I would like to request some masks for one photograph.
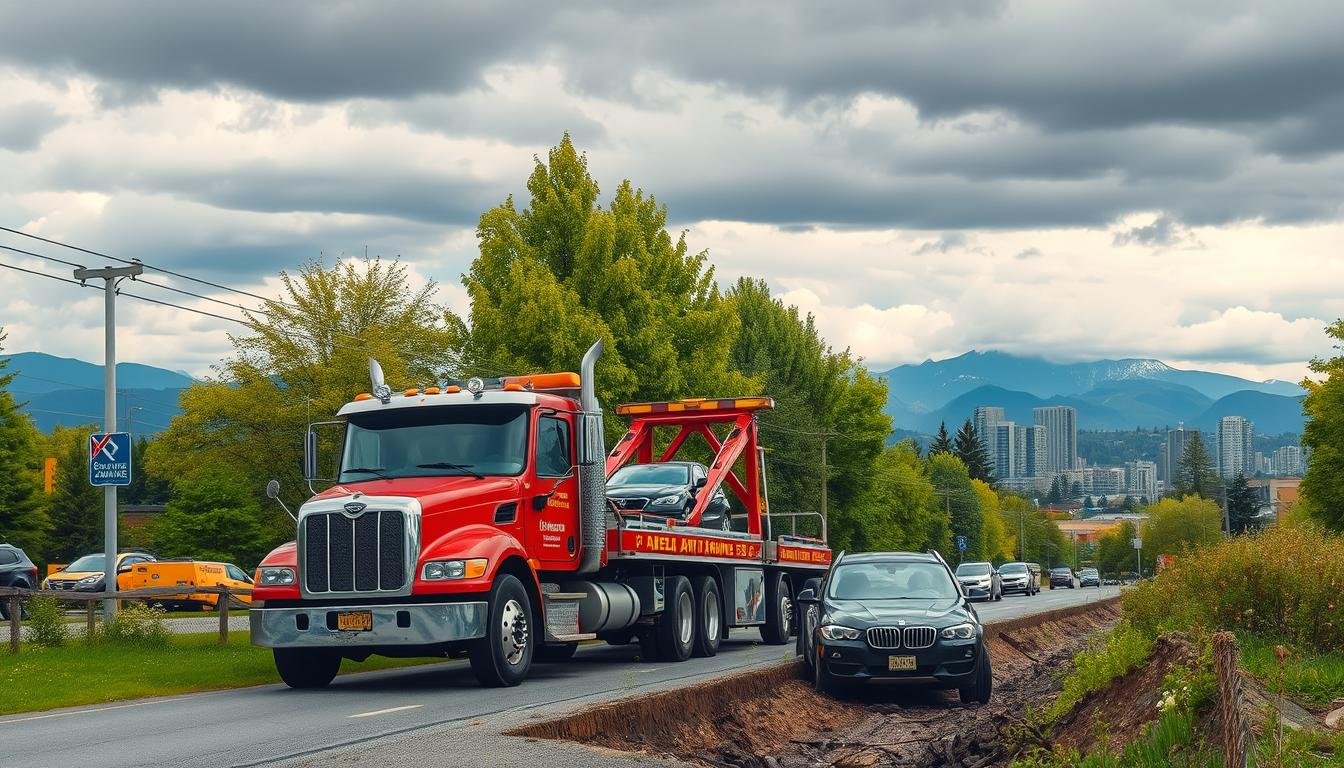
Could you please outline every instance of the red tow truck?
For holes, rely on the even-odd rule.
[[[714,655],[731,627],[758,627],[764,643],[788,643],[794,614],[791,597],[828,568],[832,556],[823,539],[773,534],[755,414],[774,406],[770,398],[698,399],[618,406],[617,413],[630,419],[630,427],[608,455],[604,442],[603,413],[594,392],[594,367],[603,350],[600,340],[584,356],[579,375],[568,373],[508,377],[392,392],[375,360],[369,362],[373,389],[340,408],[337,424],[342,431],[339,467],[332,486],[308,499],[296,513],[296,540],[273,550],[257,568],[250,621],[253,643],[272,649],[279,674],[291,688],[322,687],[334,678],[342,658],[362,660],[370,656],[466,656],[483,686],[518,685],[535,661],[564,661],[581,641],[640,642],[644,658],[671,661]],[[625,463],[670,462],[697,435],[714,455],[680,517],[651,515],[627,498],[616,503],[606,495],[606,480]],[[740,531],[700,528],[706,507],[722,484],[731,490],[742,510]],[[305,475],[317,481],[319,425],[311,425],[305,443]],[[272,480],[267,493],[275,499],[279,485]]]

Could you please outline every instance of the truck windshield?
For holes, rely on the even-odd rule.
[[[381,478],[456,475],[517,476],[526,464],[528,413],[525,407],[481,405],[391,409],[349,416],[339,481],[356,482]]]

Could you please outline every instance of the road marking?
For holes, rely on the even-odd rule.
[[[95,713],[156,704],[169,703],[177,699],[144,701],[90,709],[84,709],[17,718],[0,720],[0,726],[31,721]]]
[[[419,708],[425,706],[421,704],[415,704],[413,705],[407,705],[356,714],[348,716],[350,718],[364,718]]]

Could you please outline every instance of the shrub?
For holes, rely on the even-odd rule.
[[[32,644],[45,647],[59,647],[65,645],[69,637],[69,628],[58,600],[53,597],[35,597],[28,600],[28,626]]]
[[[109,641],[154,647],[167,647],[171,633],[164,619],[164,611],[143,604],[133,603],[118,611],[111,622],[107,623],[102,631],[102,639]]]
[[[1089,693],[1102,689],[1112,681],[1146,661],[1151,653],[1153,643],[1151,638],[1127,623],[1121,623],[1099,643],[1075,656],[1073,669],[1064,680],[1061,693],[1045,713],[1046,722],[1052,722],[1066,714]]]
[[[1344,538],[1309,528],[1274,527],[1257,534],[1232,538],[1182,555],[1155,579],[1142,584],[1122,597],[1125,614],[1137,627],[1153,635],[1170,630],[1243,630],[1296,643],[1315,650],[1330,650],[1344,644]]]

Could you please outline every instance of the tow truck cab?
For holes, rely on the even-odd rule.
[[[492,686],[521,683],[533,661],[568,657],[581,639],[646,643],[650,656],[680,660],[694,652],[711,655],[730,625],[765,625],[768,618],[740,603],[776,601],[766,639],[787,641],[792,580],[825,567],[830,553],[819,540],[802,539],[765,543],[762,539],[763,482],[752,409],[770,406],[767,398],[711,402],[713,407],[692,407],[688,423],[684,403],[668,412],[664,403],[629,407],[648,409],[608,458],[603,439],[603,414],[593,391],[593,368],[603,348],[599,341],[584,356],[581,372],[513,377],[392,393],[376,361],[369,361],[373,388],[337,413],[344,433],[335,483],[303,504],[296,516],[296,540],[272,551],[257,568],[250,619],[254,644],[272,648],[280,676],[292,687],[319,687],[331,682],[343,657],[468,655],[479,681]],[[662,460],[670,459],[689,434],[702,434],[719,454],[691,512],[681,521],[619,513],[605,498],[605,478],[628,460],[652,461],[652,426],[661,416],[684,424]],[[712,494],[724,480],[750,500],[746,533],[695,531]],[[311,426],[305,444],[306,475],[317,480],[317,434]],[[781,544],[792,562],[773,569],[765,550],[777,555]],[[722,440],[709,427],[714,423],[734,425]],[[733,473],[741,458],[745,483]],[[729,606],[726,595],[746,595]]]

